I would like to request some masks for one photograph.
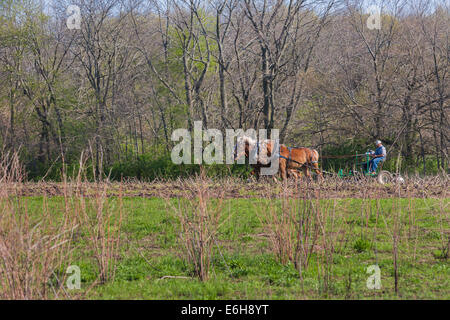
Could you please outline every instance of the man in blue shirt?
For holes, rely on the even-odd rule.
[[[370,165],[369,167],[372,174],[375,173],[379,163],[386,160],[386,148],[383,146],[381,141],[379,140],[377,140],[375,144],[376,144],[377,148],[375,152],[374,153],[370,155],[370,156],[374,159],[370,160]]]

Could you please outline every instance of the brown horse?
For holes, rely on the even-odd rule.
[[[306,148],[289,148],[284,145],[280,145],[280,150],[279,169],[283,180],[287,179],[288,174],[293,175],[297,180],[298,176],[298,172],[294,172],[301,169],[306,177],[309,179],[311,179],[309,169],[313,170],[319,175],[320,179],[323,179],[323,175],[318,166],[319,155],[317,151],[318,150]]]
[[[247,136],[242,137],[238,138],[236,148],[235,146],[234,159],[235,161],[243,156],[247,159],[249,159],[253,151],[256,163],[249,164],[253,168],[251,175],[255,176],[258,181],[261,175],[261,168],[267,168],[271,166],[270,159],[273,149],[274,141],[270,140],[265,140],[258,142],[254,139]],[[241,147],[238,151],[238,147],[242,144],[244,145],[243,150]],[[265,150],[265,152],[263,152],[263,156],[260,155],[260,151]]]
[[[261,168],[266,167],[270,167],[270,157],[275,153],[279,153],[279,168],[278,170],[283,180],[287,180],[288,176],[294,176],[297,180],[300,176],[299,168],[301,169],[306,177],[310,179],[309,168],[313,169],[323,180],[323,176],[318,166],[319,153],[316,150],[307,148],[289,148],[284,145],[279,145],[279,151],[275,151],[274,148],[276,145],[275,141],[267,139],[258,143],[256,140],[245,136],[238,139],[238,144],[244,144],[243,150],[238,154],[236,145],[234,160],[238,159],[244,155],[248,160],[252,152],[254,149],[256,160],[256,163],[251,164],[253,170],[251,174],[256,176],[259,181]],[[260,150],[264,150],[263,155],[258,154]]]

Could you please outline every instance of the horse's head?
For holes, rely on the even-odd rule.
[[[269,156],[270,157],[273,153],[275,145],[275,141],[269,139],[262,141],[262,147],[266,152],[267,156]]]
[[[276,148],[277,142],[273,140],[269,139],[268,139],[260,141],[260,145],[259,152],[261,152],[257,155],[258,159],[258,162],[265,165],[270,163],[272,160],[272,156],[275,152],[274,148]]]
[[[238,137],[237,142],[234,149],[234,161],[238,160],[239,159],[243,156],[244,156],[249,159],[250,154],[250,150],[255,144],[256,146],[256,141],[250,137],[246,136],[242,136],[244,137]]]

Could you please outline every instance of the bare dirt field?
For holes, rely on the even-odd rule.
[[[389,184],[381,185],[374,179],[361,180],[328,178],[324,182],[289,181],[286,186],[279,181],[275,182],[269,178],[248,182],[237,178],[217,179],[210,179],[208,183],[211,193],[224,198],[244,198],[277,197],[284,188],[289,197],[300,198],[306,193],[313,194],[320,198],[389,198],[393,197],[410,198],[450,198],[450,181],[448,177],[438,176],[434,177],[405,179],[405,183],[399,184]],[[155,197],[174,198],[191,198],[193,195],[189,187],[192,183],[192,179],[181,179],[169,181],[156,181],[147,183],[131,181],[125,182],[121,184],[117,182],[108,182],[107,196],[118,196],[121,191],[124,197],[138,197],[151,198]],[[75,187],[70,183],[66,185],[58,182],[29,182],[8,187],[13,187],[16,194],[22,196],[63,196],[65,188]],[[83,183],[79,188],[84,195],[89,193],[87,184]]]

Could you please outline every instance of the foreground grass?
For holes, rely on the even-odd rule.
[[[302,282],[298,272],[291,263],[283,264],[279,263],[268,241],[268,230],[261,224],[261,218],[270,206],[279,206],[279,200],[257,199],[229,199],[224,201],[223,214],[226,220],[220,228],[212,262],[212,271],[209,281],[202,282],[192,277],[192,268],[185,262],[178,240],[178,220],[172,206],[183,200],[154,198],[123,198],[123,207],[127,215],[122,227],[122,243],[120,248],[115,279],[104,284],[91,286],[99,276],[87,239],[79,235],[70,263],[81,268],[82,294],[91,299],[315,299],[319,298],[348,299],[450,299],[450,269],[445,252],[450,231],[448,209],[449,199],[385,199],[371,200],[357,199],[321,200],[334,202],[338,211],[346,217],[342,222],[346,232],[332,258],[328,286],[324,286],[322,261],[319,256],[322,249],[319,244],[311,258],[309,266],[304,272]],[[399,294],[394,293],[394,279],[392,227],[396,211],[399,224]],[[370,275],[366,273],[367,267],[376,264],[381,268],[381,290],[368,290],[365,283]],[[26,199],[30,211],[38,215],[43,201],[43,197],[30,197]],[[47,200],[56,217],[64,205],[62,197],[53,197]],[[361,214],[363,207],[368,214]],[[118,201],[114,197],[108,201]],[[377,210],[380,216],[376,220]]]

